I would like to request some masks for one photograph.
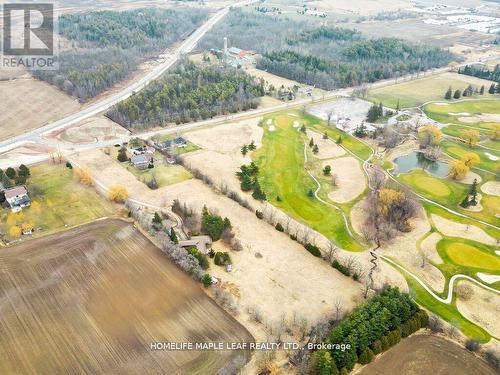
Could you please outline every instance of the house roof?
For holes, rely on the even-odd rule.
[[[239,54],[245,51],[243,51],[243,50],[236,47],[230,47],[228,51],[230,53],[235,54]]]
[[[136,155],[132,156],[131,161],[132,164],[138,164],[149,163],[151,159],[150,155],[142,154],[138,155]]]
[[[26,195],[29,193],[28,192],[25,186],[18,186],[4,190],[4,194],[6,199],[10,199],[14,198],[18,196]]]
[[[201,252],[205,254],[207,253],[207,248],[211,243],[212,242],[210,237],[205,235],[201,235],[203,236],[194,236],[192,237],[188,240],[179,241],[179,245],[182,247],[188,247],[195,246]]]

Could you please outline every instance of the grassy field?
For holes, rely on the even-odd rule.
[[[248,360],[249,352],[150,350],[152,342],[230,342],[253,341],[252,337],[245,329],[203,292],[199,284],[180,270],[157,248],[130,224],[117,220],[103,220],[94,223],[4,249],[0,253],[0,295],[9,297],[2,301],[0,348],[0,374],[46,375],[76,373],[108,374],[112,373],[127,374],[147,373],[166,374],[215,374],[226,362],[239,355]]]
[[[276,129],[272,131],[266,130],[261,148],[255,153],[254,159],[260,168],[260,175],[259,180],[271,203],[334,241],[347,250],[360,251],[362,247],[359,242],[351,237],[347,231],[342,215],[335,209],[320,202],[315,198],[308,196],[309,189],[315,191],[317,186],[313,179],[308,175],[304,168],[304,142],[306,138],[298,129],[293,127],[293,122],[298,118],[285,114],[278,114],[271,117],[276,125]],[[310,125],[313,118],[306,118],[302,120],[306,125]],[[276,196],[281,197],[281,201],[277,201]]]
[[[164,163],[160,164],[156,163],[154,168],[150,169],[140,170],[131,165],[129,162],[119,163],[126,168],[130,172],[139,180],[147,184],[154,177],[157,181],[160,187],[166,186],[181,182],[192,178],[191,173],[183,167],[179,165],[172,165]]]
[[[32,206],[25,209],[19,214],[13,214],[7,209],[1,210],[1,228],[3,232],[8,232],[9,228],[14,225],[20,226],[24,223],[28,223],[39,229],[35,234],[44,234],[91,221],[101,217],[112,215],[114,210],[112,205],[97,194],[96,190],[84,186],[76,181],[73,176],[73,172],[62,164],[52,165],[54,164],[43,163],[31,167],[31,176],[28,181],[27,186],[33,201]]]
[[[375,102],[382,102],[385,106],[396,108],[399,99],[400,108],[415,107],[431,101],[441,100],[444,101],[444,96],[450,85],[453,90],[458,89],[463,90],[470,84],[477,86],[485,85],[486,89],[490,87],[491,82],[473,77],[462,75],[455,73],[442,73],[442,74],[430,76],[410,81],[401,82],[397,84],[374,89],[369,91],[368,99]],[[489,93],[484,96],[489,98]]]

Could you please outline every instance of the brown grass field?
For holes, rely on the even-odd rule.
[[[250,353],[219,351],[152,351],[149,343],[158,341],[193,342],[224,341],[253,341],[251,335],[239,324],[212,301],[202,290],[198,284],[178,269],[146,238],[131,225],[119,220],[103,220],[68,231],[4,249],[0,253],[0,374],[74,374],[78,373],[99,374],[213,374],[234,356],[243,355],[248,359]]]
[[[2,131],[0,134],[0,139],[7,139],[20,134],[33,130],[72,113],[80,110],[81,106],[76,99],[72,98],[56,88],[44,82],[31,78],[24,78],[13,80],[0,82],[0,124],[2,124]]]
[[[494,375],[498,373],[485,362],[477,357],[472,353],[455,343],[441,337],[424,334],[417,334],[403,340],[397,345],[385,353],[377,357],[376,360],[355,373],[357,375],[384,375],[388,374],[421,375],[433,374],[454,375]]]

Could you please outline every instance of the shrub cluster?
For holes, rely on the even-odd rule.
[[[304,248],[313,255],[317,257],[321,257],[321,253],[320,249],[316,246],[309,243],[308,242],[305,246],[304,244]]]
[[[346,276],[350,277],[351,276],[351,272],[350,271],[346,266],[342,265],[339,261],[335,259],[332,263],[332,267],[336,269]]]
[[[231,259],[229,253],[225,252],[217,252],[215,255],[214,259],[214,263],[219,266],[222,266],[233,263],[231,261]]]

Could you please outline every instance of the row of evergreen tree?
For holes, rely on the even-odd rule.
[[[214,116],[257,108],[260,101],[260,97],[264,95],[264,86],[252,77],[237,69],[212,66],[200,67],[193,63],[186,60],[176,69],[159,80],[155,81],[139,93],[134,95],[110,109],[108,115],[111,119],[128,128],[136,128],[140,129],[166,125],[170,123],[180,124],[214,117]]]
[[[497,64],[493,70],[488,69],[486,66],[466,65],[465,67],[459,68],[458,73],[488,80],[500,83],[500,64]]]
[[[485,87],[483,84],[480,88],[469,85],[463,90],[457,89],[453,91],[451,86],[449,87],[444,96],[444,98],[448,100],[452,99],[458,99],[463,96],[464,97],[470,97],[474,95],[485,95]],[[500,84],[492,83],[488,89],[488,93],[492,95],[500,93]]]
[[[314,374],[330,375],[345,374],[351,371],[356,363],[367,364],[378,354],[396,344],[403,338],[428,325],[428,316],[426,312],[420,309],[408,294],[400,292],[398,288],[388,287],[379,295],[361,305],[351,314],[339,324],[332,329],[329,336],[328,344],[350,345],[351,350],[320,350],[313,353],[310,360],[310,368]]]

